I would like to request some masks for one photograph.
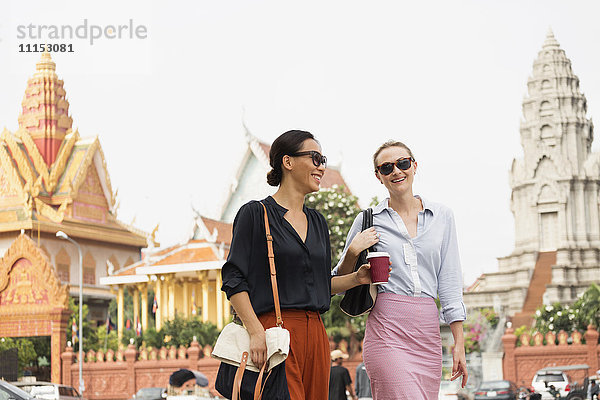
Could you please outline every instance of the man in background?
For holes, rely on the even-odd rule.
[[[348,355],[343,353],[341,350],[335,350],[331,352],[332,367],[330,371],[329,394],[329,400],[347,400],[346,389],[350,394],[353,400],[358,399],[354,392],[350,376],[348,369],[342,366],[343,360],[348,358]]]
[[[355,386],[356,390],[356,394],[359,400],[372,400],[372,395],[371,391],[370,380],[368,376],[364,362],[361,362],[356,369]]]

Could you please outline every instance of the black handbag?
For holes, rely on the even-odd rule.
[[[262,395],[262,399],[285,400],[290,400],[290,394],[288,388],[285,369],[285,361],[272,369],[268,378],[268,384],[264,385],[265,378],[263,381],[264,388]],[[215,389],[227,399],[232,399],[233,384],[238,368],[230,364],[225,363],[221,363],[217,375],[215,383]],[[259,373],[248,370],[244,370],[240,388],[239,395],[242,400],[253,400],[255,395],[255,388]]]
[[[340,303],[340,307],[343,312],[352,317],[356,317],[364,314],[370,312],[374,305],[377,294],[377,286],[370,284],[363,284],[355,287],[346,291],[343,298]],[[373,226],[373,212],[372,208],[367,208],[363,213],[362,231]],[[358,270],[360,266],[367,263],[367,250],[363,250],[360,254],[355,265],[354,271]],[[368,249],[370,251],[375,251],[373,246]]]

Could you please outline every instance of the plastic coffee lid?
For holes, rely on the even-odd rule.
[[[389,253],[385,252],[369,252],[367,256],[367,259],[377,257],[390,257]]]

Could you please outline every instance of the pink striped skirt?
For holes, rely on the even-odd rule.
[[[367,372],[371,381],[373,400],[390,400],[394,399],[427,400],[437,399],[442,375],[442,354],[438,310],[433,299],[429,297],[413,297],[389,293],[379,293],[374,307],[368,317],[363,347],[363,357]]]

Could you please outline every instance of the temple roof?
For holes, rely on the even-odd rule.
[[[98,137],[82,138],[77,130],[71,130],[72,120],[67,114],[69,105],[65,98],[63,83],[55,74],[55,64],[48,53],[44,53],[37,65],[37,71],[28,82],[23,103],[23,111],[19,118],[19,129],[13,133],[5,129],[0,135],[0,232],[16,231],[35,227],[41,231],[53,233],[62,230],[75,237],[145,247],[149,235],[116,220],[115,200],[103,152]]]
[[[216,243],[205,240],[193,240],[164,249],[145,253],[141,261],[116,271],[108,277],[100,278],[101,284],[106,285],[134,284],[149,281],[151,275],[175,274],[180,277],[192,277],[201,271],[211,271],[220,270],[227,256],[229,246],[222,242]]]

